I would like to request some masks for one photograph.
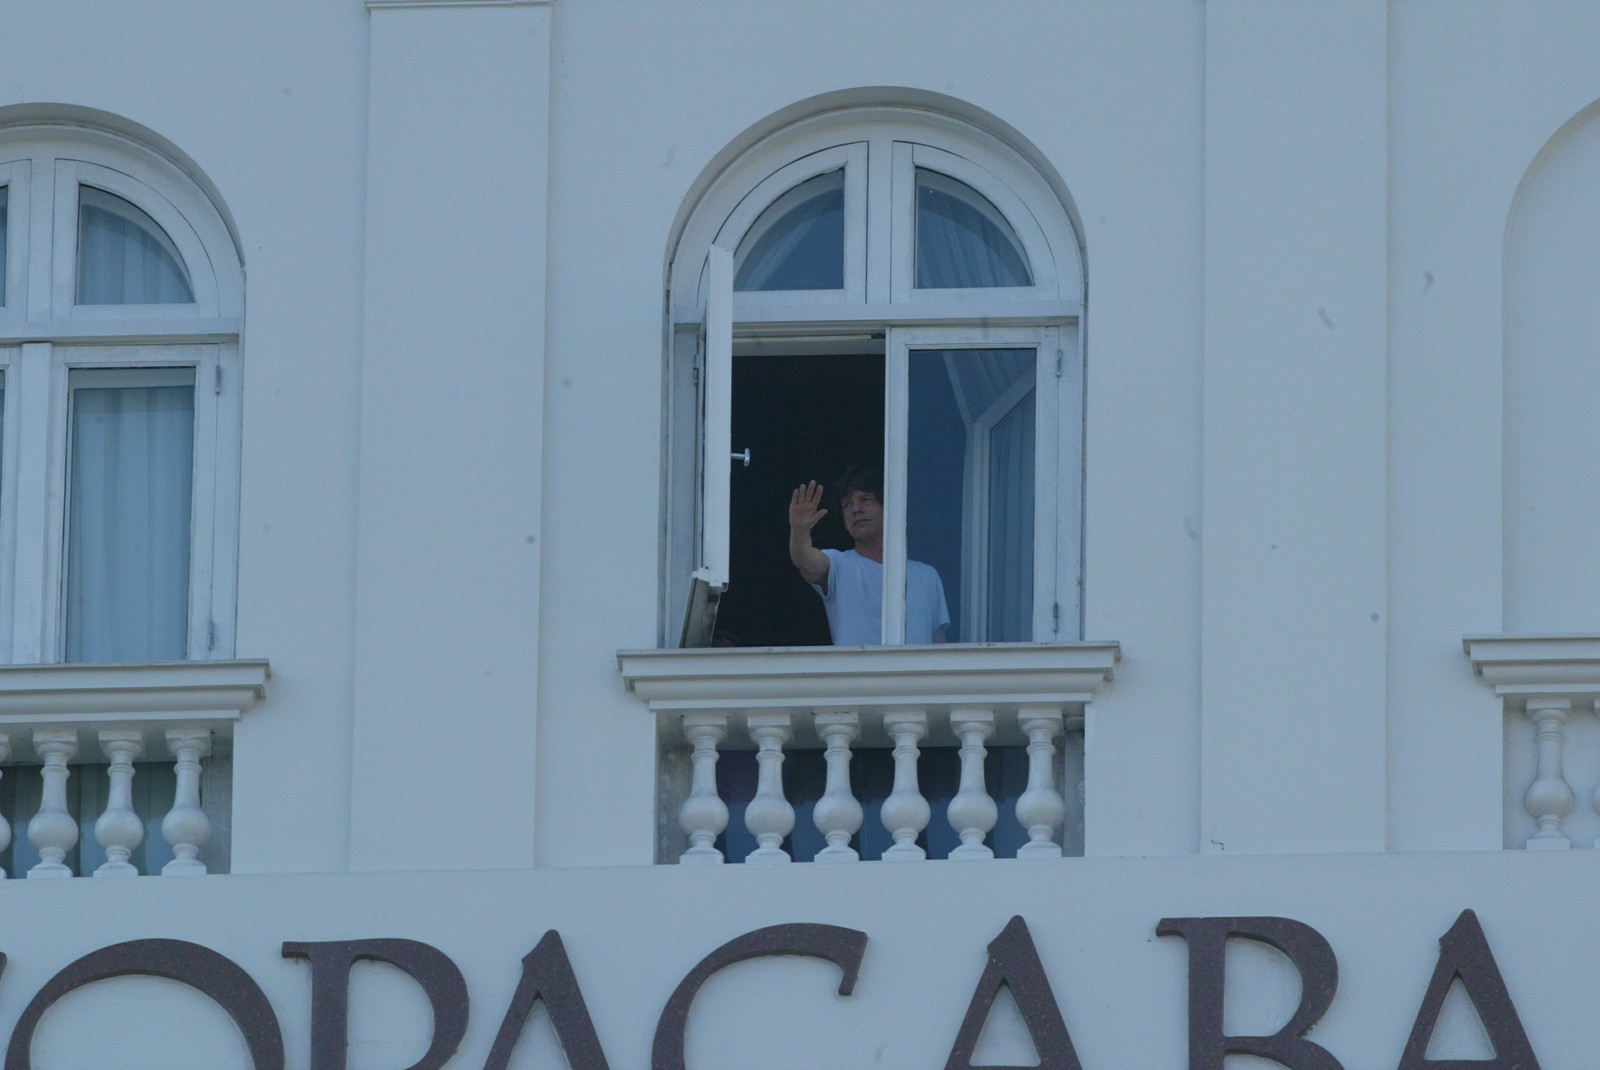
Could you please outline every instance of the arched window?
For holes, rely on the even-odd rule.
[[[1076,233],[1058,190],[1015,148],[964,122],[914,109],[862,108],[818,116],[767,136],[710,179],[683,226],[671,263],[672,381],[665,631],[670,640],[687,604],[680,641],[694,645],[1043,641],[1078,637],[1080,515],[1082,265]],[[831,633],[823,608],[788,559],[786,510],[792,488],[815,479],[828,488],[849,464],[881,469],[884,523],[881,620],[845,639]],[[839,524],[840,505],[826,488],[816,544],[846,552],[855,538]]]
[[[164,156],[116,135],[81,128],[33,125],[0,128],[0,627],[0,660],[12,662],[151,662],[232,656],[239,429],[239,343],[243,281],[237,249],[217,208],[191,178]]]

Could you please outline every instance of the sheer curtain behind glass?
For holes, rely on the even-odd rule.
[[[952,613],[952,640],[964,642],[1030,641],[1033,637],[1035,394],[1036,355],[1034,349],[921,350],[908,355],[909,389],[906,536],[908,557],[930,564],[942,578]]]
[[[837,170],[803,181],[767,206],[747,232],[735,254],[735,291],[836,290],[844,287],[844,170]]]
[[[144,375],[153,385],[100,385],[86,373],[85,384],[72,390],[72,413],[65,657],[68,662],[139,662],[181,660],[186,656],[194,420],[192,372],[157,371]],[[123,381],[141,373],[121,373]]]
[[[148,215],[124,199],[90,186],[80,187],[77,303],[83,305],[193,303],[192,289],[179,254],[164,231]]]
[[[1027,259],[1011,225],[987,198],[962,182],[934,171],[919,168],[916,172],[916,286],[920,288],[972,288],[1032,286],[1033,282]]]

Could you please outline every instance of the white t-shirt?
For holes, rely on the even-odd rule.
[[[823,549],[830,563],[826,590],[816,584],[811,585],[823,598],[834,645],[882,645],[883,563],[867,559],[853,549],[846,551]],[[950,620],[942,581],[934,568],[922,562],[907,561],[907,583],[906,644],[931,644],[936,630],[949,626]]]

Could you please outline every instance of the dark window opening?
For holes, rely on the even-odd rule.
[[[733,464],[731,492],[729,586],[719,605],[715,643],[726,646],[829,646],[831,639],[821,598],[803,581],[789,560],[787,510],[791,492],[801,483],[814,479],[828,487],[824,500],[829,511],[813,534],[818,547],[848,549],[854,544],[842,525],[832,483],[851,464],[882,465],[884,433],[884,358],[880,355],[775,356],[766,354],[734,357],[732,384],[732,444],[735,451],[751,450],[751,465]]]

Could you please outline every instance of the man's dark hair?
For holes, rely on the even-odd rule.
[[[836,482],[836,497],[841,503],[857,491],[865,492],[871,495],[879,502],[883,502],[883,479],[881,470],[875,467],[859,465],[850,465]]]

